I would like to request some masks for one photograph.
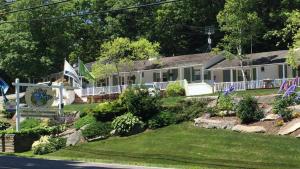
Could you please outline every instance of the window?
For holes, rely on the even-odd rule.
[[[261,72],[264,72],[265,71],[265,67],[261,67]]]
[[[211,80],[211,71],[205,71],[204,74],[204,79],[207,80]]]
[[[153,75],[153,82],[160,82],[160,73],[156,72],[154,72]]]
[[[196,81],[201,80],[201,69],[194,69],[193,67],[192,71],[193,75],[193,81]]]

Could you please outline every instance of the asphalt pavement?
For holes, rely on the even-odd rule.
[[[74,161],[54,160],[48,160],[42,159],[30,158],[11,156],[2,156],[1,154],[0,159],[0,169],[157,169],[159,168],[145,167],[134,166],[124,165],[112,164],[96,163],[78,162]]]

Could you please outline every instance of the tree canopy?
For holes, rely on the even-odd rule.
[[[53,73],[62,71],[64,58],[74,64],[79,57],[83,62],[93,62],[101,55],[106,52],[101,46],[106,43],[122,37],[126,38],[132,42],[143,39],[138,46],[144,47],[132,50],[132,56],[136,56],[135,52],[140,53],[147,45],[146,40],[151,43],[156,42],[160,44],[159,53],[165,57],[176,55],[207,52],[208,47],[206,27],[214,26],[214,34],[211,35],[213,48],[218,44],[227,44],[232,53],[235,45],[239,43],[244,47],[242,53],[251,53],[251,45],[254,52],[286,49],[293,44],[297,44],[297,31],[293,32],[288,31],[292,13],[300,7],[300,0],[278,0],[274,1],[258,0],[187,0],[127,9],[124,8],[129,7],[168,1],[144,0],[72,0],[64,2],[60,0],[18,0],[8,4],[5,0],[0,0],[0,70],[12,78],[38,78]],[[238,28],[242,28],[242,39],[238,40]],[[152,49],[146,49],[150,54]],[[144,58],[148,55],[138,57]]]

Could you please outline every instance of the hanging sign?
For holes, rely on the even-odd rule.
[[[25,100],[29,108],[51,108],[51,106],[53,103],[55,99],[56,94],[55,91],[50,88],[36,87],[27,87],[27,89],[25,95]]]

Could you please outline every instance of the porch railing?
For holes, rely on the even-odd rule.
[[[80,89],[76,89],[76,94],[81,97],[92,96],[99,95],[112,94],[121,93],[121,87],[123,92],[128,86],[129,85],[119,85],[117,86],[112,86],[94,87],[89,87]],[[170,81],[168,82],[158,82],[148,83],[144,85],[147,87],[152,87],[152,86],[160,90],[165,90],[168,84],[170,83],[174,83],[174,81]],[[185,86],[184,80],[182,81],[178,81],[184,88],[184,84]],[[139,84],[134,84],[131,86],[142,86]]]
[[[295,82],[295,78],[287,78],[283,79],[275,79],[271,80],[267,79],[263,80],[255,80],[249,81],[243,82],[245,81],[235,82],[225,82],[215,83],[213,84],[215,93],[216,92],[221,91],[223,91],[231,86],[234,86],[235,90],[238,91],[249,89],[254,89],[267,88],[271,87],[274,88],[279,88],[285,79],[290,86],[293,82],[294,83],[298,86],[300,86],[300,81],[299,77]],[[270,82],[267,84],[266,80]]]

